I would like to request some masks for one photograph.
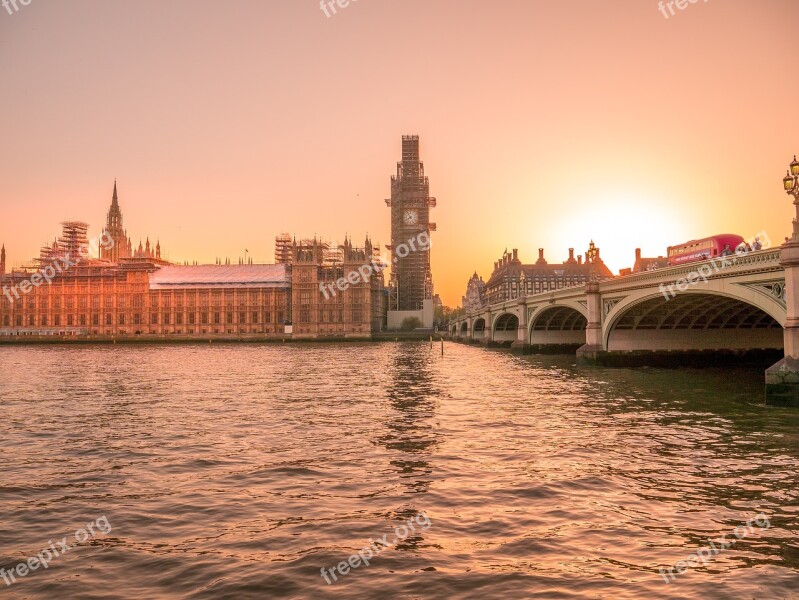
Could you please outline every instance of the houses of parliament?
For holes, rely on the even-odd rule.
[[[0,335],[35,336],[133,336],[190,337],[228,336],[257,338],[312,337],[366,337],[383,327],[387,299],[381,273],[327,300],[318,293],[318,281],[338,279],[370,259],[373,252],[371,240],[367,237],[362,248],[355,248],[349,239],[334,253],[337,260],[331,260],[330,246],[318,240],[291,241],[275,264],[242,264],[176,265],[162,258],[160,242],[133,245],[125,229],[116,184],[101,238],[109,242],[100,245],[98,255],[78,258],[81,248],[92,247],[87,237],[88,224],[76,221],[62,223],[62,236],[44,248],[31,266],[7,272],[5,246],[0,251]],[[44,285],[29,285],[47,266],[58,265],[57,275]]]
[[[88,224],[78,221],[62,222],[62,234],[28,266],[7,270],[5,246],[0,251],[0,336],[161,337],[226,337],[262,339],[275,338],[367,338],[387,328],[392,314],[405,317],[433,300],[429,250],[409,258],[404,256],[396,261],[392,280],[387,287],[381,269],[331,296],[321,293],[321,286],[344,279],[364,265],[379,259],[379,246],[366,237],[359,247],[346,235],[343,245],[334,247],[316,238],[298,240],[284,234],[276,238],[274,265],[241,261],[237,264],[174,264],[163,258],[160,242],[133,245],[124,223],[116,182],[101,239],[108,241],[91,254],[81,251],[92,246],[87,238]],[[403,161],[398,164],[398,177],[392,177],[392,223],[392,249],[410,232],[429,231],[427,182],[418,155],[418,136],[403,136]],[[42,286],[42,273],[53,273]]]

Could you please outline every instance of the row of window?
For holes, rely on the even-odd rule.
[[[115,320],[113,314],[97,314],[63,315],[52,315],[52,320],[48,314],[41,314],[37,320],[36,315],[17,315],[13,318],[9,315],[3,315],[3,327],[12,327],[12,321],[15,327],[34,326],[47,327],[100,325],[102,319],[105,325],[110,326],[116,321],[116,325],[125,325],[128,315],[124,314],[117,314]],[[238,313],[228,312],[224,314],[224,324],[255,324],[272,322],[272,312],[266,312]],[[196,313],[177,313],[173,316],[167,313],[163,314],[153,313],[150,316],[150,325],[157,325],[183,324],[194,325],[198,321]],[[219,312],[210,313],[202,312],[199,316],[199,324],[223,324],[223,314]],[[143,314],[136,313],[130,316],[130,324],[137,325],[145,324]],[[275,311],[276,323],[284,323],[284,311]],[[251,318],[248,322],[248,313]]]
[[[78,294],[86,294],[90,293],[108,295],[108,294],[141,293],[146,293],[148,290],[148,284],[116,284],[109,282],[104,285],[96,284],[90,285],[80,285],[68,284],[64,285],[56,279],[49,285],[41,285],[35,288],[37,294],[42,295]],[[20,285],[21,281],[15,281],[7,280],[3,283],[9,288]]]
[[[709,250],[715,247],[715,240],[712,239],[676,247],[672,247],[668,249],[668,256],[673,256],[690,251]]]
[[[323,335],[348,334],[357,333],[370,333],[372,329],[370,324],[365,324],[361,326],[344,327],[340,326],[334,327],[319,327],[317,333]],[[311,327],[307,326],[303,327],[298,325],[294,329],[294,334],[312,334]]]
[[[345,323],[345,311],[341,310],[336,311],[332,310],[319,310],[319,323]],[[311,310],[306,308],[301,308],[298,313],[298,323],[311,323]],[[351,321],[355,323],[363,322],[364,314],[361,310],[348,311],[351,317]]]
[[[101,298],[105,298],[106,303],[112,302],[114,298],[123,303],[128,299],[135,305],[143,305],[146,294],[124,294],[117,290],[92,290],[90,294],[82,288],[79,293],[72,289],[56,288],[44,286],[39,288],[35,288],[27,294],[29,301],[33,301],[37,298],[46,303],[50,297],[55,302],[59,302],[62,298],[66,301],[73,301],[77,297],[84,303],[90,295],[93,303],[99,303]],[[222,305],[223,293],[189,292],[185,294],[181,292],[150,293],[150,305],[163,304],[169,306],[173,297],[177,306],[184,304],[196,306],[198,299],[201,305]],[[262,292],[241,292],[235,296],[231,293],[224,294],[225,304],[259,304],[264,301],[269,302],[278,294],[273,294],[271,290]],[[9,304],[9,297],[18,302],[24,297],[20,289],[6,284],[7,290],[4,297]]]
[[[74,310],[76,307],[81,310],[88,310],[90,306],[87,298],[81,298],[76,303],[71,297],[62,302],[59,297],[50,302],[46,299],[41,299],[38,303],[33,299],[29,299],[25,302],[16,302],[12,304],[6,301],[0,308],[5,312],[17,312],[13,309],[33,311],[38,308],[42,310]],[[235,308],[239,310],[249,310],[275,306],[275,303],[267,303],[252,305],[242,304],[237,306],[231,303],[224,305],[214,305],[213,308],[220,310]],[[156,304],[145,307],[143,302],[134,300],[129,307],[135,309],[159,309],[168,311],[173,308],[168,302],[160,307]],[[103,304],[102,308],[108,310],[128,308],[124,298],[119,298],[115,307],[110,296]],[[93,298],[91,304],[91,310],[101,310],[101,304],[98,298]],[[185,307],[179,302],[175,307],[176,311],[185,309],[196,310],[196,306],[192,304]],[[207,309],[208,305],[204,304],[199,307]]]
[[[168,328],[154,329],[144,332],[140,330],[129,331],[125,329],[103,329],[84,330],[74,329],[69,331],[48,329],[25,329],[20,331],[4,332],[0,331],[0,336],[39,336],[43,335],[50,336],[99,335],[141,335],[145,334],[152,335],[180,335],[185,334],[190,335],[199,334],[204,335],[211,334],[250,334],[278,334],[283,333],[280,327],[271,328],[256,328],[240,327],[223,329],[218,328],[210,329],[199,329],[189,328],[185,330]]]
[[[345,294],[334,288],[332,291],[328,289],[323,292],[318,290],[316,292],[306,291],[301,291],[297,293],[299,305],[311,305],[315,295],[316,303],[341,304],[345,303]],[[364,294],[359,290],[354,290],[350,287],[347,291],[347,302],[354,304],[362,304],[364,301]]]
[[[76,304],[81,308],[87,308],[91,299],[92,308],[100,308],[101,302],[101,296],[54,296],[50,297],[38,295],[30,295],[26,297],[15,298],[10,293],[12,300],[9,300],[8,295],[3,295],[3,305],[7,308],[19,305],[26,305],[30,308],[34,308],[37,303],[42,308],[47,308],[52,304],[53,308],[61,308],[62,304],[71,309]],[[117,307],[122,308],[129,304],[134,307],[144,307],[144,295],[136,295],[128,297],[120,295],[106,295],[102,304],[108,308],[113,307],[115,298]],[[252,306],[271,305],[274,299],[271,295],[260,301],[256,298],[247,303],[245,298],[240,298],[238,303],[226,298],[225,306]],[[172,303],[170,297],[163,297],[159,304],[158,298],[150,298],[150,307],[156,307],[161,306],[165,308],[170,308]],[[190,298],[185,304],[191,308],[197,305],[196,298]],[[221,298],[214,298],[210,304],[216,307],[222,306]],[[183,298],[176,298],[175,307],[182,308],[184,304]],[[200,306],[209,306],[209,298],[200,298]]]
[[[132,284],[108,282],[103,286],[99,281],[91,285],[81,284],[63,283],[56,279],[49,285],[42,285],[33,288],[38,295],[87,294],[113,295],[134,294],[146,294],[149,288],[148,284]],[[177,298],[190,298],[211,296],[216,297],[223,295],[229,298],[236,297],[241,298],[248,297],[253,300],[257,300],[262,295],[272,296],[273,292],[283,290],[265,289],[257,290],[227,290],[221,291],[205,290],[161,290],[156,292],[150,291],[151,297],[168,297],[173,295]],[[3,284],[10,288],[18,287],[23,280],[5,280]]]
[[[528,292],[537,292],[561,289],[583,284],[588,280],[581,276],[580,278],[558,279],[547,280],[531,282],[527,281],[524,286],[516,281],[502,282],[504,283],[492,287],[488,290],[488,294],[492,295],[500,293],[509,289],[515,291],[519,290],[523,288]]]

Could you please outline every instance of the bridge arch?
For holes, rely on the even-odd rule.
[[[519,317],[515,314],[510,312],[506,312],[498,315],[494,322],[492,329],[492,336],[491,340],[497,342],[514,342],[517,338],[517,333],[519,322]]]
[[[576,344],[581,345],[585,343],[585,331],[587,324],[586,309],[580,305],[575,306],[567,305],[546,305],[536,310],[531,314],[528,334],[529,344],[534,345],[545,345]]]
[[[603,326],[603,346],[609,351],[652,350],[700,350],[765,348],[776,349],[783,347],[783,326],[786,316],[785,310],[775,301],[770,301],[767,297],[759,298],[746,288],[721,290],[695,287],[668,299],[661,293],[644,293],[626,298],[612,307],[605,318]]]
[[[486,334],[486,321],[483,317],[479,317],[474,320],[472,328],[472,339],[483,339]]]
[[[462,336],[466,336],[468,332],[468,325],[467,321],[463,321],[461,324],[460,329],[460,335]]]

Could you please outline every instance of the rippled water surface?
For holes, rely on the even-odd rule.
[[[799,410],[762,407],[763,373],[759,370],[580,369],[571,357],[517,357],[501,351],[446,343],[445,354],[422,343],[365,344],[0,348],[0,568],[10,570],[48,546],[105,516],[112,530],[96,534],[8,587],[0,578],[0,598],[552,598],[725,598],[760,599],[799,598]],[[772,527],[755,526],[731,547],[666,583],[658,571],[688,557],[763,512]],[[328,586],[321,574],[384,535],[388,539],[408,535]],[[415,515],[416,531],[401,529]]]

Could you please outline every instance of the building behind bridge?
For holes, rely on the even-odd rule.
[[[592,279],[606,279],[614,276],[601,259],[599,250],[592,241],[586,254],[589,258],[584,262],[581,254],[575,258],[573,248],[569,248],[569,259],[562,263],[548,263],[544,257],[544,249],[539,249],[538,260],[532,264],[523,264],[518,257],[518,249],[513,249],[511,253],[505,252],[501,258],[494,263],[494,269],[485,287],[485,300],[488,305],[526,295],[531,295],[584,284]]]
[[[482,278],[478,276],[476,270],[467,283],[467,288],[461,304],[462,308],[468,311],[476,311],[486,305],[485,284]]]

